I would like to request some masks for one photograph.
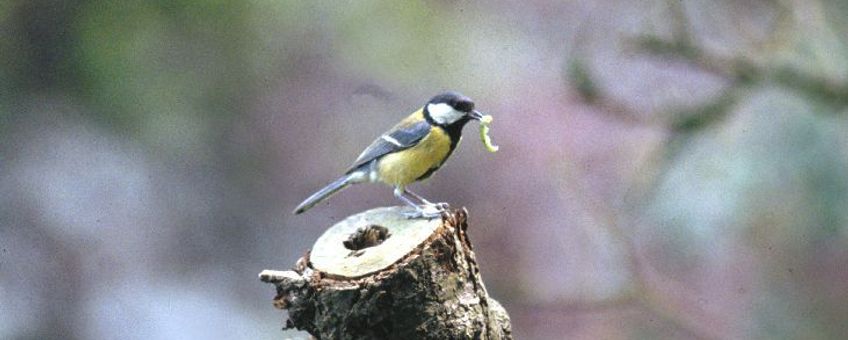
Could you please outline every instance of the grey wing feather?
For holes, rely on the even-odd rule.
[[[431,126],[427,121],[421,121],[414,124],[403,127],[397,127],[390,132],[380,136],[365,149],[351,166],[347,172],[349,173],[361,166],[371,161],[387,154],[408,148],[415,145],[429,133]],[[383,138],[387,136],[390,138]]]

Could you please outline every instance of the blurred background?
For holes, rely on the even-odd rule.
[[[346,216],[372,207],[397,204],[388,186],[356,186],[299,217],[290,213],[298,202],[339,175],[372,139],[441,90],[454,89],[475,99],[480,109],[496,117],[490,133],[502,151],[488,154],[476,136],[476,126],[466,127],[466,140],[443,169],[415,190],[427,197],[470,209],[470,232],[489,291],[510,312],[516,339],[834,339],[848,336],[848,37],[848,2],[839,0],[661,1],[543,1],[474,3],[462,1],[198,1],[13,0],[0,2],[0,339],[276,339],[306,335],[282,330],[284,314],[272,308],[273,287],[257,280],[259,270],[290,268],[326,228]]]

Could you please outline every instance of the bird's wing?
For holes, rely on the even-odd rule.
[[[409,119],[415,116],[414,114],[397,125],[388,132],[380,136],[367,147],[360,155],[346,173],[350,173],[362,165],[387,154],[408,148],[415,145],[429,133],[431,126],[426,120]]]

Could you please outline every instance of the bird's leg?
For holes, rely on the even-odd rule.
[[[395,197],[401,200],[412,207],[420,210],[420,206],[414,202],[404,195],[406,192],[403,187],[397,186],[399,187],[396,187],[393,193]]]
[[[441,211],[435,207],[431,205],[423,206],[416,204],[403,194],[406,192],[403,187],[397,186],[394,191],[394,196],[411,206],[416,210],[410,213],[405,214],[407,218],[411,219],[418,218],[425,218],[430,219],[441,216]]]
[[[426,205],[432,205],[432,203],[420,195],[417,194],[408,189],[404,189],[405,193],[406,193],[417,199]]]
[[[429,201],[420,195],[411,191],[412,190],[406,189],[404,191],[420,201],[425,205],[435,206],[437,209],[442,210],[446,210],[449,208],[449,204],[445,202],[433,203]]]

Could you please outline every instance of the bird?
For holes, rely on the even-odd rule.
[[[485,115],[475,109],[475,104],[473,100],[457,92],[447,91],[434,96],[422,107],[411,114],[374,140],[356,159],[342,176],[310,196],[297,206],[293,213],[300,214],[352,184],[380,182],[394,187],[393,195],[414,209],[410,212],[404,213],[407,218],[436,218],[449,207],[446,203],[433,203],[408,189],[408,185],[428,178],[443,165],[461,141],[462,128],[471,120],[481,121]]]

